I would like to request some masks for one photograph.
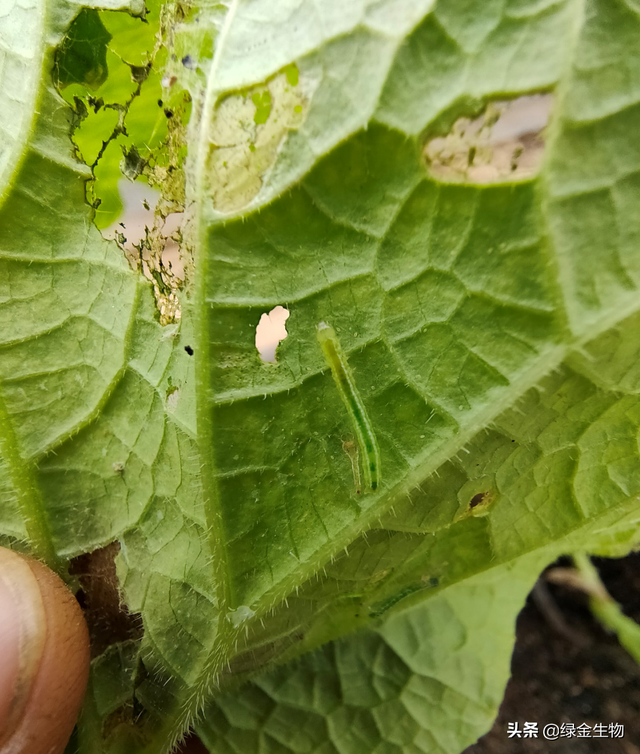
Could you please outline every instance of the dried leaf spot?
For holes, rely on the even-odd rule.
[[[259,323],[256,328],[255,344],[262,361],[269,363],[276,363],[276,350],[280,342],[288,336],[285,324],[291,313],[285,308],[281,306],[277,306],[269,312],[262,314]]]
[[[142,173],[146,165],[146,161],[141,156],[135,146],[131,146],[128,150],[124,146],[122,147],[123,157],[120,163],[120,168],[123,175],[131,181],[135,181]]]
[[[235,211],[247,205],[259,192],[269,171],[273,167],[279,151],[289,132],[298,129],[305,119],[309,102],[296,65],[291,65],[264,83],[243,92],[231,95],[218,102],[213,113],[209,131],[210,149],[208,159],[209,188],[215,210],[226,213]]]
[[[487,515],[493,506],[496,496],[494,492],[490,490],[475,493],[470,500],[466,508],[458,518],[458,520],[470,517],[481,517]]]
[[[459,118],[449,133],[429,140],[426,144],[423,155],[430,173],[438,180],[450,182],[466,182],[485,184],[525,179],[534,176],[540,168],[544,153],[544,129],[548,121],[553,103],[553,94],[520,97],[512,100],[491,102],[480,116],[472,120],[468,118]]]
[[[473,496],[469,504],[469,508],[472,509],[481,504],[486,498],[488,493],[484,492],[480,492]]]
[[[152,65],[150,62],[145,65],[141,66],[137,66],[132,64],[126,64],[130,67],[132,81],[135,83],[143,83],[148,77],[152,69]]]

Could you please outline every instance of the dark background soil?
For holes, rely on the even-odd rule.
[[[492,729],[474,745],[466,749],[465,754],[640,754],[640,667],[619,644],[591,615],[586,596],[569,588],[547,582],[543,576],[541,580],[544,605],[540,606],[540,594],[530,595],[517,621],[517,638],[512,661],[512,673],[498,717]],[[640,623],[640,553],[618,560],[594,559],[609,593],[622,605],[626,614]],[[616,722],[626,726],[623,739],[596,738],[544,740],[541,732],[545,723],[564,723],[579,725]],[[540,734],[538,739],[508,739],[507,722],[538,722]],[[558,612],[556,621],[552,614],[555,607]]]

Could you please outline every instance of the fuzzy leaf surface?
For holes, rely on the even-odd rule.
[[[56,51],[81,7],[54,1],[9,6],[0,36],[0,103],[0,128],[11,137],[0,148],[0,526],[5,542],[34,551],[65,574],[67,560],[117,542],[117,582],[130,611],[141,615],[143,635],[119,636],[94,659],[91,687],[75,741],[80,751],[165,750],[204,708],[209,711],[199,730],[214,751],[458,751],[489,726],[507,676],[514,616],[541,568],[564,551],[620,553],[635,543],[640,489],[638,373],[640,255],[638,249],[640,78],[634,69],[640,22],[633,2],[494,0],[483,5],[408,0],[308,1],[206,3],[168,17],[175,32],[163,82],[188,89],[193,102],[185,176],[194,263],[193,281],[181,291],[181,325],[162,325],[151,287],[97,231],[83,192],[91,174],[74,154],[70,134],[77,117],[52,83]],[[65,81],[107,87],[114,104],[127,100],[133,83],[103,74],[114,49],[133,57],[136,36],[113,21],[100,27],[89,14],[102,50],[92,55],[68,37]],[[262,362],[254,345],[259,318],[280,304],[291,312],[275,364]],[[345,404],[316,337],[321,321],[333,327],[358,399]],[[357,470],[367,461],[354,405],[365,414],[379,454],[377,489],[359,489]],[[513,111],[536,102],[550,110],[549,126],[514,132]],[[158,105],[134,112],[133,146],[154,132]],[[303,741],[292,724],[291,705],[313,720]],[[238,684],[269,664],[292,660],[241,689]],[[118,174],[112,163],[105,183],[112,191]],[[354,719],[367,740],[348,737]]]

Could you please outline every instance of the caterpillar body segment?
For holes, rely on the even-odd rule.
[[[328,323],[320,322],[317,327],[317,334],[318,340],[332,374],[342,400],[352,421],[362,460],[365,484],[369,490],[376,491],[378,487],[380,478],[380,457],[379,450],[372,424],[357,390],[353,375],[334,329]]]

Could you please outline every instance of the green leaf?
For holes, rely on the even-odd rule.
[[[98,13],[94,10],[84,8],[75,19],[59,49],[56,63],[57,87],[63,88],[73,83],[84,84],[91,89],[96,90],[105,82],[108,76],[107,61],[107,46],[110,40],[111,36],[103,24]]]
[[[637,543],[639,309],[637,87],[633,69],[640,26],[635,10],[621,2],[496,0],[479,7],[467,2],[241,0],[150,8],[150,27],[123,14],[87,12],[61,0],[12,10],[0,35],[0,103],[0,127],[10,138],[0,150],[0,523],[3,541],[36,553],[67,576],[68,559],[117,543],[116,580],[129,611],[142,615],[143,637],[118,635],[96,658],[76,741],[80,752],[165,751],[207,709],[198,730],[214,750],[417,750],[457,752],[489,727],[507,677],[515,614],[541,568],[564,552],[620,553]],[[114,218],[123,151],[163,192],[163,212],[186,212],[181,241],[187,271],[180,285],[167,282],[160,231],[150,230],[135,267],[93,226]],[[262,315],[280,304],[291,312],[275,364],[260,361],[254,339]],[[65,101],[50,79],[55,58],[65,61],[83,39],[95,38],[78,60],[65,63]],[[335,331],[334,355],[327,360],[317,336],[321,322]],[[86,189],[91,202],[105,197],[102,219],[84,202]],[[310,724],[302,731],[291,708],[304,712]],[[539,122],[517,131],[523,112]],[[94,32],[76,33],[91,18]]]
[[[429,751],[435,754],[459,752],[476,740],[479,731],[491,726],[508,677],[515,618],[532,583],[532,574],[541,564],[540,558],[527,558],[515,568],[503,567],[471,578],[406,613],[392,617],[380,629],[364,631],[328,645],[314,653],[259,678],[235,694],[222,696],[207,710],[196,730],[210,752],[261,751],[301,752],[320,751],[359,754],[383,750],[397,754]]]

